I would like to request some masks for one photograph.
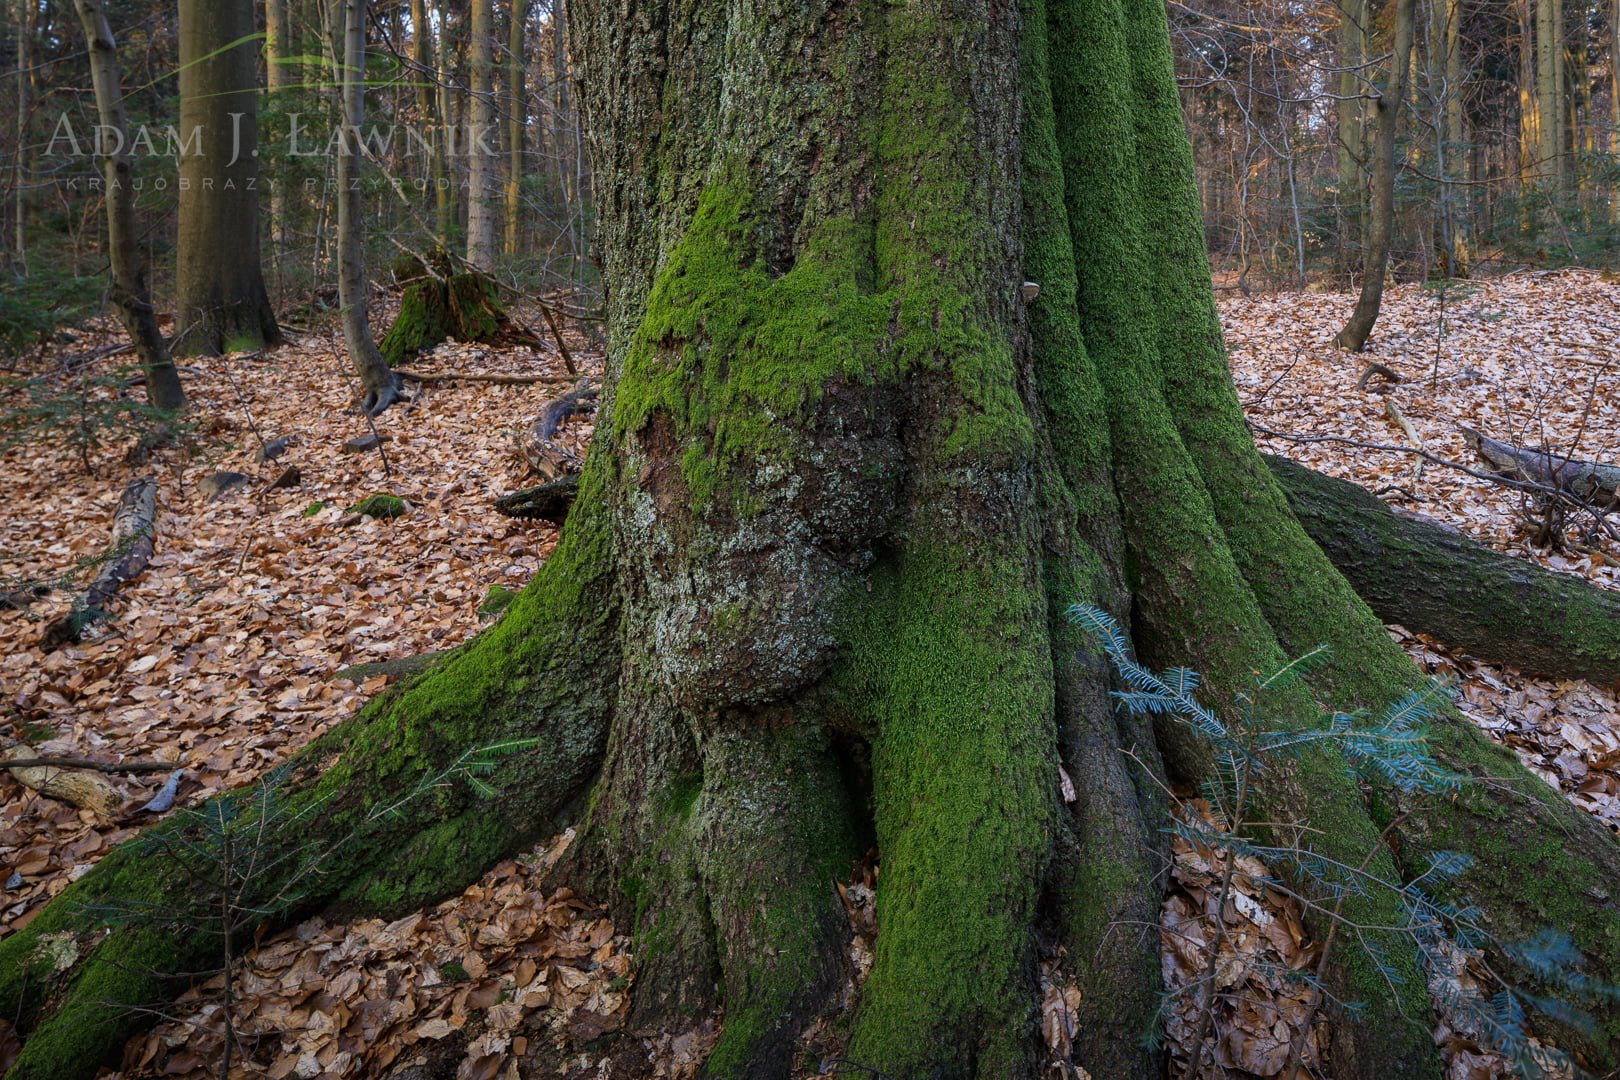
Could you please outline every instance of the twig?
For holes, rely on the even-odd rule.
[[[466,373],[460,372],[424,373],[398,367],[396,374],[405,379],[422,383],[446,382],[451,381],[482,382],[503,385],[521,385],[574,383],[577,374],[563,375],[522,375],[487,373]],[[571,363],[569,370],[574,371]]]
[[[122,763],[104,762],[86,758],[46,756],[29,758],[17,758],[0,760],[0,768],[54,768],[90,770],[109,774],[122,773],[140,774],[166,772],[174,768],[173,763],[141,761],[135,761]]]

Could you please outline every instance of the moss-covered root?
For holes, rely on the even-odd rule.
[[[1466,720],[1453,716],[1430,732],[1438,756],[1450,766],[1476,778],[1459,797],[1419,808],[1401,826],[1402,870],[1409,880],[1427,871],[1430,852],[1459,851],[1473,858],[1472,868],[1460,878],[1459,891],[1483,910],[1489,931],[1505,943],[1524,942],[1549,929],[1569,934],[1584,958],[1584,974],[1602,988],[1620,986],[1620,845],[1608,828],[1523,768],[1511,751],[1490,742]],[[1548,997],[1592,1011],[1597,1027],[1591,1031],[1553,1025],[1542,1013],[1531,1016],[1532,1023],[1562,1049],[1583,1054],[1593,1075],[1613,1076],[1620,1061],[1620,1000],[1581,1000],[1557,987],[1546,988],[1500,957],[1492,958],[1524,987],[1550,991]]]
[[[1158,924],[1167,854],[1161,832],[1165,809],[1160,762],[1150,722],[1113,707],[1107,663],[1062,614],[1062,598],[1085,595],[1056,568],[1049,568],[1057,730],[1061,756],[1074,788],[1070,823],[1053,868],[1051,894],[1057,905],[1058,927],[1082,991],[1073,1055],[1096,1080],[1133,1080],[1161,1072],[1161,1054],[1144,1046],[1144,1037],[1156,1024],[1162,986]]]
[[[82,913],[81,907],[115,899],[128,905],[162,902],[162,876],[157,865],[127,844],[108,855],[96,869],[24,929],[0,941],[0,1002],[5,1016],[30,1032],[7,1080],[68,1080],[92,1076],[102,1065],[115,1066],[126,1038],[151,1018],[139,1010],[171,998],[176,982],[166,973],[205,968],[209,946],[205,935],[175,936],[157,929],[115,933],[97,944],[98,924]],[[57,969],[80,953],[89,953],[81,962]],[[48,1001],[58,1003],[48,1018],[43,1016]]]
[[[257,919],[338,901],[373,912],[395,912],[449,894],[567,813],[600,763],[616,680],[610,564],[599,515],[576,513],[551,559],[501,623],[399,691],[385,696],[298,755],[272,794],[267,828],[250,832],[261,873],[233,890],[244,934]],[[26,929],[0,942],[0,1016],[20,1018],[26,1044],[11,1076],[77,1080],[117,1054],[126,1033],[164,999],[174,972],[207,970],[219,953],[218,938],[206,932],[218,897],[197,896],[195,872],[163,854],[162,837],[197,827],[193,817],[180,814],[117,849],[48,906]],[[46,936],[66,934],[78,940],[78,962],[45,979],[37,954]],[[465,781],[475,762],[493,754],[500,798],[481,800]],[[109,930],[98,913],[122,916],[123,927]],[[238,809],[249,816],[265,803],[255,799]],[[184,837],[174,850],[199,850]],[[581,484],[596,483],[590,466]]]
[[[866,693],[873,728],[873,765],[877,836],[882,865],[877,901],[879,931],[874,966],[863,993],[850,1058],[896,1077],[1015,1077],[1033,1072],[1034,1002],[1030,929],[1046,864],[1056,783],[1050,712],[1051,676],[1040,588],[1015,558],[986,571],[978,548],[971,553],[941,545],[918,548],[875,576],[869,620],[850,644],[852,674]]]
[[[1318,473],[1282,458],[1267,457],[1267,464],[1282,486],[1295,516],[1359,595],[1381,619],[1424,633],[1488,662],[1601,683],[1620,679],[1620,597],[1569,574],[1547,571],[1530,562],[1495,552],[1453,530],[1397,515],[1382,502],[1354,484]]]
[[[789,1075],[795,1038],[815,1017],[828,1009],[840,984],[848,929],[833,883],[846,875],[857,852],[843,778],[822,731],[785,714],[758,718],[744,730],[733,724],[700,737],[705,782],[693,824],[724,977],[724,1021],[720,1038],[706,1062],[704,1076],[716,1078],[783,1078]],[[756,721],[779,726],[760,731]]]

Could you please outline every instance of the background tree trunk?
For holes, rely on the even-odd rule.
[[[486,272],[493,268],[498,249],[497,231],[501,204],[495,146],[498,142],[494,103],[494,0],[471,0],[468,45],[469,105],[465,147],[469,171],[467,260],[474,268]]]
[[[184,138],[200,138],[200,151],[181,155],[180,181],[175,352],[181,355],[210,355],[280,343],[280,334],[263,280],[260,250],[257,150],[257,29],[252,0],[182,0],[180,7],[180,127]]]
[[[1341,268],[1348,277],[1362,262],[1353,255],[1362,242],[1366,211],[1364,162],[1365,150],[1364,118],[1369,76],[1364,66],[1367,62],[1368,18],[1367,0],[1338,0],[1340,12],[1336,61],[1340,69],[1337,88],[1337,183],[1341,230],[1339,240]]]
[[[1561,92],[1562,42],[1560,32],[1562,0],[1536,0],[1534,54],[1537,127],[1536,172],[1544,193],[1555,200],[1562,191],[1564,117]]]
[[[291,62],[291,29],[287,0],[265,0],[266,26],[265,46],[266,68],[266,86],[271,98],[282,108],[286,108],[285,92],[299,85],[300,79]],[[289,207],[283,176],[278,175],[271,177],[269,233],[277,265],[286,258],[289,227],[287,218]]]
[[[13,168],[13,208],[15,216],[13,225],[12,256],[15,267],[26,269],[27,262],[28,192],[32,181],[31,170],[30,123],[33,106],[32,91],[34,82],[32,49],[37,19],[37,4],[29,0],[16,0],[16,123],[17,148]]]
[[[412,54],[415,71],[417,109],[424,136],[429,140],[429,181],[432,185],[435,211],[435,238],[441,246],[446,244],[454,227],[449,175],[446,165],[446,132],[439,113],[437,88],[442,75],[438,65],[434,33],[426,0],[411,0]]]
[[[99,122],[104,130],[115,133],[118,152],[104,157],[103,174],[108,232],[108,254],[113,284],[111,295],[146,375],[146,394],[154,408],[172,412],[185,407],[185,394],[158,325],[151,300],[144,255],[141,250],[135,225],[133,171],[129,151],[115,40],[101,0],[76,0],[75,5],[89,46],[92,77]]]
[[[1394,200],[1398,119],[1410,72],[1414,26],[1414,0],[1394,0],[1394,44],[1384,85],[1375,103],[1376,119],[1372,200],[1362,289],[1356,305],[1346,325],[1334,339],[1338,347],[1354,351],[1363,348],[1378,317],[1387,272],[1395,215]]]
[[[367,0],[342,0],[340,12],[342,33],[334,48],[341,48],[342,65],[336,66],[345,138],[337,163],[338,191],[339,300],[346,346],[363,388],[362,408],[369,415],[379,414],[398,399],[400,387],[398,378],[384,361],[369,326],[368,283],[365,267],[363,194],[357,182],[363,167],[361,143],[365,106],[366,24]]]
[[[508,45],[505,68],[507,107],[507,150],[508,160],[505,193],[504,251],[510,258],[520,254],[522,240],[523,178],[525,174],[525,137],[528,124],[528,110],[525,86],[525,47],[529,8],[528,0],[510,0]]]

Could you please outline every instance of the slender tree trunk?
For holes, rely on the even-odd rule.
[[[1338,63],[1339,68],[1337,114],[1337,183],[1341,231],[1339,247],[1342,271],[1349,277],[1361,263],[1353,254],[1362,241],[1362,226],[1366,214],[1364,170],[1365,144],[1364,123],[1366,95],[1370,77],[1364,66],[1367,62],[1367,0],[1339,0]]]
[[[147,398],[155,408],[173,412],[185,407],[185,397],[179,378],[157,324],[135,222],[133,174],[117,60],[116,43],[101,0],[76,0],[76,7],[89,46],[92,79],[100,126],[117,137],[108,140],[120,150],[104,158],[103,175],[108,233],[108,253],[113,282],[112,297],[145,372]]]
[[[333,46],[341,47],[342,65],[337,64],[342,121],[346,137],[337,161],[337,218],[339,277],[339,296],[345,343],[363,387],[362,407],[368,415],[377,415],[399,399],[400,381],[381,356],[370,327],[368,313],[368,282],[365,265],[365,222],[363,194],[358,182],[363,166],[361,144],[365,105],[366,31],[367,0],[343,0],[337,13],[342,31]]]
[[[507,105],[507,146],[508,160],[504,207],[505,213],[504,250],[508,256],[516,256],[521,249],[522,199],[522,182],[526,166],[525,143],[528,115],[524,75],[526,30],[529,11],[529,0],[510,0],[508,47],[505,68]]]
[[[415,72],[417,108],[429,145],[429,181],[432,185],[436,235],[440,245],[447,243],[449,235],[453,230],[451,193],[446,165],[446,132],[440,118],[437,88],[443,76],[438,66],[433,29],[426,0],[411,0],[412,54]]]
[[[1357,352],[1364,346],[1378,317],[1387,271],[1395,217],[1394,197],[1398,122],[1411,64],[1414,23],[1414,0],[1396,0],[1394,15],[1394,43],[1385,84],[1376,101],[1373,191],[1363,283],[1358,301],[1346,325],[1334,339],[1338,347]]]
[[[1039,949],[1062,944],[1082,989],[1081,1062],[1096,1080],[1139,1080],[1163,1069],[1138,1038],[1157,1008],[1163,771],[1192,783],[1208,774],[1208,746],[1114,710],[1108,677],[1062,616],[1080,599],[1119,613],[1147,662],[1195,666],[1219,703],[1298,652],[1329,642],[1336,666],[1278,700],[1287,709],[1381,707],[1423,679],[1300,526],[1250,439],[1223,355],[1162,0],[944,0],[756,6],[576,0],[569,10],[598,191],[608,347],[596,433],[556,550],[499,624],[309,748],[286,771],[280,796],[296,826],[270,830],[271,867],[243,905],[290,919],[285,871],[324,857],[300,903],[395,913],[457,890],[489,864],[567,821],[581,828],[556,878],[609,905],[637,960],[631,1031],[686,1031],[719,1017],[708,1078],[790,1076],[800,1032],[841,1007],[847,927],[832,884],[874,842],[880,859],[876,956],[849,1023],[848,1060],[888,1076],[1024,1080],[1044,1073],[1036,1004]],[[1350,775],[1341,756],[1309,753],[1262,778],[1263,820],[1300,823],[1315,855],[1410,882],[1444,849],[1477,857],[1463,884],[1492,928],[1517,939],[1549,924],[1570,930],[1596,981],[1620,978],[1620,843],[1464,721],[1446,715],[1432,733],[1447,766],[1481,780],[1451,799],[1409,805],[1374,775]],[[94,903],[178,898],[179,870],[124,845],[0,946],[0,1012],[27,1034],[14,1080],[85,1077],[138,1019],[103,1003],[152,1004],[218,943],[168,923],[98,934],[75,968],[47,985],[27,965],[48,935],[88,928]],[[1338,1080],[1439,1077],[1426,982],[1399,895],[1346,895],[1342,912],[1383,959],[1336,949],[1327,990],[1365,1010],[1338,1020],[1329,1053]],[[469,749],[523,738],[486,801],[450,779]],[[1595,1034],[1558,1032],[1561,1043],[1610,1069],[1620,1007],[1608,1004]],[[640,1037],[602,1049],[613,1075],[643,1075]]]
[[[37,4],[29,0],[17,0],[16,55],[16,157],[13,164],[13,209],[14,213],[12,250],[14,265],[26,271],[27,259],[28,192],[32,183],[30,121],[33,106],[32,91],[35,79],[33,72],[33,44],[37,19]]]
[[[1462,54],[1462,0],[1433,0],[1445,7],[1444,43],[1445,113],[1445,152],[1448,175],[1464,182],[1471,176],[1468,166],[1470,135],[1466,126],[1465,92],[1466,86]],[[1449,185],[1443,193],[1449,228],[1451,277],[1468,277],[1471,258],[1470,214],[1468,210],[1472,200]]]
[[[1519,22],[1519,80],[1518,91],[1520,119],[1519,128],[1519,171],[1521,200],[1527,204],[1537,184],[1539,172],[1540,121],[1535,42],[1536,6],[1541,0],[1517,0],[1514,10]]]
[[[182,355],[209,355],[279,343],[280,334],[262,277],[257,164],[257,72],[256,23],[252,0],[180,0],[180,56],[181,132],[201,149],[182,154],[180,164],[176,333],[173,350]]]
[[[1562,192],[1563,138],[1563,115],[1561,90],[1562,42],[1559,32],[1561,0],[1535,0],[1535,40],[1534,44],[1536,111],[1537,120],[1536,175],[1543,193],[1555,199]]]
[[[287,91],[298,85],[299,78],[292,68],[291,29],[288,7],[289,0],[265,0],[266,24],[265,50],[267,91],[280,108],[287,108]],[[277,267],[285,260],[287,253],[289,226],[287,218],[289,207],[283,176],[274,174],[270,179],[270,236]]]
[[[1620,161],[1620,0],[1609,0],[1608,21],[1610,91],[1611,125],[1608,144],[1611,156]],[[1616,224],[1620,224],[1620,184],[1615,184],[1611,199],[1611,219]]]
[[[487,271],[493,267],[498,250],[497,231],[500,201],[494,98],[493,56],[494,38],[494,0],[471,0],[468,46],[469,109],[465,151],[469,167],[469,182],[467,261],[478,269]]]

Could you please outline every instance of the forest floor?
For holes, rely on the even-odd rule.
[[[88,473],[75,448],[35,441],[0,455],[0,592],[58,577],[105,549],[113,506],[130,478],[156,476],[159,508],[152,565],[124,587],[83,643],[45,651],[42,630],[67,609],[75,588],[63,587],[19,610],[0,610],[0,734],[37,743],[40,751],[183,766],[179,806],[251,782],[383,688],[390,678],[333,679],[340,668],[453,647],[490,621],[479,610],[492,586],[521,587],[556,543],[553,526],[499,516],[493,498],[527,485],[512,441],[559,386],[435,382],[377,420],[385,452],[343,453],[343,442],[368,434],[339,340],[315,333],[264,356],[187,361],[186,383],[200,421],[192,450],[163,450],[144,468],[123,463],[124,444],[93,449]],[[458,898],[393,923],[311,921],[259,942],[231,980],[237,1076],[378,1076],[420,1060],[429,1075],[481,1078],[527,1076],[539,1048],[578,1070],[592,1069],[601,1038],[622,1026],[634,973],[624,940],[597,907],[542,882],[566,835],[497,868]],[[1472,284],[1466,295],[1403,286],[1390,292],[1368,353],[1350,357],[1328,344],[1354,299],[1330,292],[1227,300],[1222,306],[1238,391],[1253,423],[1271,431],[1389,446],[1411,443],[1398,414],[1433,455],[1474,466],[1459,427],[1525,446],[1544,442],[1576,456],[1620,462],[1620,285],[1569,270]],[[1620,700],[1612,687],[1536,678],[1479,664],[1396,628],[1391,630],[1427,669],[1459,679],[1462,710],[1580,805],[1620,829]],[[1533,549],[1518,497],[1506,489],[1404,453],[1262,435],[1261,445],[1358,483],[1502,550],[1620,589],[1620,546],[1609,541],[1552,554]],[[157,816],[141,809],[164,784],[165,774],[116,776],[126,807],[107,820],[35,793],[0,771],[0,935],[20,927],[104,852]],[[1277,1076],[1305,1007],[1262,977],[1268,965],[1305,966],[1313,953],[1297,913],[1257,886],[1241,909],[1255,933],[1230,933],[1235,991],[1221,1018],[1217,1055],[1228,1076]],[[151,1033],[131,1040],[120,1077],[214,1076],[226,1032],[217,975]],[[1203,940],[1214,900],[1208,855],[1181,848],[1165,910],[1166,942]],[[563,375],[554,354],[449,345],[415,369]],[[1061,971],[1084,958],[1048,958],[1043,967],[1043,1034],[1061,1059],[1074,996]],[[1503,1076],[1501,1062],[1440,1020],[1453,1080]],[[657,1076],[692,1076],[713,1031],[704,1027],[651,1048]],[[870,963],[870,866],[840,887],[856,933],[852,968]],[[347,508],[377,491],[405,498],[411,510],[393,521],[357,518]],[[41,362],[57,371],[114,336],[109,329],[56,347]],[[1165,974],[1177,986],[1202,962],[1200,949],[1166,948]],[[197,485],[219,469],[248,474],[248,485],[209,500]],[[1185,995],[1166,1022],[1172,1051],[1187,1052]],[[1402,382],[1356,386],[1369,359],[1397,371]],[[581,449],[592,429],[588,415],[567,421],[561,441]],[[258,463],[259,436],[295,440],[274,463]],[[285,465],[301,470],[299,487],[269,489]],[[15,1039],[0,1019],[0,1067]],[[1309,1064],[1329,1019],[1314,1017]],[[571,338],[588,373],[601,358]]]

